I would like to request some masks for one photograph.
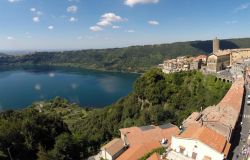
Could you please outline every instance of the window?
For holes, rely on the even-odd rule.
[[[197,153],[193,152],[192,155],[192,159],[196,159],[197,155]]]
[[[185,149],[185,147],[181,146],[179,146],[180,150],[180,153],[184,153]]]

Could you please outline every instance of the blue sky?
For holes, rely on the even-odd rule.
[[[118,47],[136,45],[166,43],[180,41],[213,39],[216,35],[220,38],[250,37],[250,1],[244,0],[0,0],[0,50],[59,50]]]

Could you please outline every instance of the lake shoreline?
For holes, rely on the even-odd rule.
[[[70,67],[35,65],[16,65],[14,66],[9,66],[1,67],[0,72],[0,109],[4,110],[9,109],[17,109],[32,105],[33,102],[45,101],[50,100],[56,97],[61,97],[67,99],[71,103],[75,103],[84,108],[102,108],[111,105],[120,99],[128,95],[132,90],[133,83],[140,75],[135,73],[115,72],[107,72],[82,68]]]
[[[145,73],[147,71],[143,72],[129,71],[124,71],[110,70],[98,68],[85,67],[76,65],[72,65],[56,64],[19,64],[11,65],[13,64],[3,65],[4,64],[0,65],[2,67],[39,67],[43,66],[52,67],[61,67],[65,68],[80,69],[85,69],[87,70],[98,71],[112,73],[118,73],[133,74],[137,74],[141,75]]]

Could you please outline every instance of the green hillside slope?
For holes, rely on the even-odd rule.
[[[212,51],[212,41],[192,41],[188,42],[179,42],[168,44],[155,45],[135,46],[123,48],[104,49],[90,50],[71,51],[59,52],[41,52],[29,55],[10,57],[0,58],[0,65],[49,65],[64,66],[81,67],[91,69],[104,70],[115,71],[138,72],[143,72],[155,66],[160,63],[162,63],[164,59],[169,58],[174,58],[178,56],[189,55],[195,56],[201,54],[210,54]],[[239,48],[243,48],[250,47],[250,38],[245,38],[243,39],[235,39],[221,40],[221,49]]]

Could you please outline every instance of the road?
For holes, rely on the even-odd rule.
[[[233,160],[247,160],[246,155],[242,154],[244,150],[249,152],[250,151],[250,147],[247,146],[247,139],[249,134],[250,128],[250,105],[247,105],[247,101],[250,100],[250,99],[247,98],[248,95],[250,95],[250,91],[248,87],[246,85],[245,103],[244,101],[243,110],[243,114],[242,112],[241,117],[242,121],[241,119],[242,125],[240,122],[239,126],[240,125],[239,133],[238,133],[240,137],[239,140],[240,140],[238,145],[233,151]]]

